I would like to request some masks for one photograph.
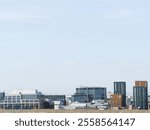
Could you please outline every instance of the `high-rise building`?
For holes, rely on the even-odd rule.
[[[75,95],[72,96],[74,100],[74,101],[85,102],[83,101],[87,102],[90,102],[94,100],[105,100],[106,102],[107,96],[106,88],[104,87],[79,87],[81,88],[76,88],[76,92]]]
[[[135,81],[135,86],[133,88],[133,103],[134,107],[135,107],[139,109],[148,109],[148,82],[146,81]]]
[[[135,81],[135,86],[149,87],[148,86],[148,82],[146,81]]]
[[[120,106],[125,107],[126,107],[126,82],[114,82],[114,94],[117,94],[122,95],[122,105]]]

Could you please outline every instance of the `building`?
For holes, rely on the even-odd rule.
[[[127,96],[126,101],[126,106],[129,107],[129,105],[133,105],[133,96]]]
[[[5,96],[5,92],[0,92],[0,108],[4,107],[2,105],[2,104],[4,101]]]
[[[62,105],[65,105],[66,103],[66,96],[64,95],[44,95],[44,99],[51,101],[60,101]]]
[[[42,93],[37,91],[38,90],[15,90],[7,94],[6,95],[4,100],[2,104],[1,102],[2,108],[7,109],[29,109],[38,108],[36,109],[42,108],[43,98],[43,97]]]
[[[92,102],[94,100],[105,100],[106,102],[107,98],[107,94],[106,89],[105,87],[79,87],[81,88],[76,88],[76,93],[72,96],[73,98],[74,103],[76,101],[81,102],[85,102],[83,101],[88,102]]]
[[[148,109],[150,109],[150,95],[148,95]]]
[[[123,96],[120,94],[113,94],[112,96],[111,94],[110,100],[110,104],[111,108],[117,107],[118,108],[122,108]]]
[[[0,92],[0,102],[4,100],[5,96],[5,92]]]
[[[146,81],[135,81],[135,86],[149,87],[148,86],[148,82]]]
[[[114,94],[122,95],[122,104],[121,102],[122,105],[120,106],[125,107],[126,107],[126,82],[114,82]]]
[[[66,95],[66,105],[68,105],[72,103],[72,95]]]
[[[148,82],[146,81],[135,81],[135,86],[133,88],[133,104],[135,108],[142,109],[148,109]]]
[[[83,103],[88,102],[87,95],[86,95],[82,93],[74,93],[76,94],[72,95],[72,101],[74,102],[78,101],[77,102]]]

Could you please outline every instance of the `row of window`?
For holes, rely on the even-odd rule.
[[[37,100],[5,100],[5,103],[9,103],[13,102],[14,103],[27,102],[39,102],[38,98]]]

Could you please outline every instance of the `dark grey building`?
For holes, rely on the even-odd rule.
[[[114,94],[117,94],[122,95],[122,107],[126,107],[126,82],[114,82]]]
[[[76,88],[76,92],[75,95],[74,95],[71,97],[75,97],[74,100],[75,101],[81,102],[82,99],[82,103],[84,99],[86,103],[87,102],[90,102],[94,100],[105,100],[106,102],[107,96],[106,88],[104,87],[79,87],[81,88]],[[76,100],[77,99],[79,100]]]
[[[86,95],[82,93],[74,93],[76,94],[72,95],[72,101],[74,102],[78,101],[76,102],[80,102],[83,103],[88,102],[87,95]]]
[[[137,85],[139,86],[134,86],[133,89],[133,103],[134,107],[138,108],[139,109],[148,109],[148,85],[147,87],[148,84],[146,80],[145,83],[143,81],[139,81],[139,82],[143,82],[144,83],[138,83],[140,84],[144,84],[141,86]]]
[[[5,92],[0,92],[0,108],[3,108],[3,105],[2,105],[4,101],[5,97]]]
[[[3,101],[5,97],[5,92],[0,92],[0,101]]]
[[[48,101],[49,102],[60,101],[61,105],[66,105],[66,96],[64,95],[44,95],[44,99]]]

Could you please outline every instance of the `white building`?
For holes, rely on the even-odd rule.
[[[22,90],[14,90],[9,93],[6,94],[4,101],[2,104],[2,108],[7,109],[25,109],[42,108],[43,97],[42,93],[37,91],[38,90],[26,90],[20,89]]]

